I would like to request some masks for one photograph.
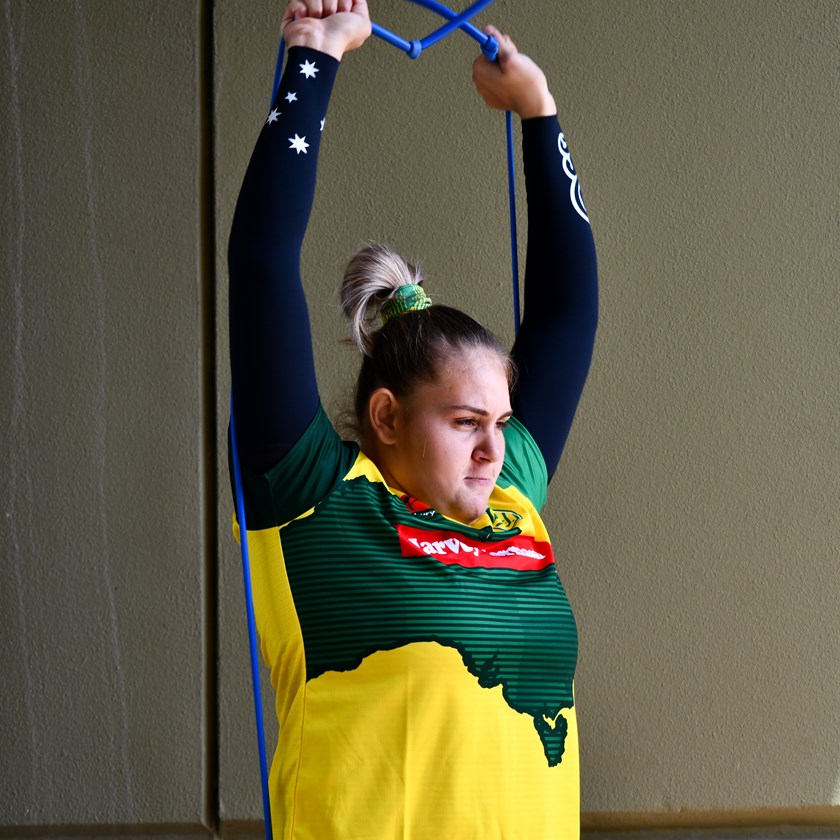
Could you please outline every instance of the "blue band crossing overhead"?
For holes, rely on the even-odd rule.
[[[448,22],[422,39],[409,41],[378,24],[372,23],[373,34],[404,51],[413,59],[417,58],[423,50],[447,36],[456,29],[460,29],[475,39],[479,44],[485,57],[492,61],[496,59],[498,51],[498,43],[493,37],[483,33],[468,21],[494,0],[477,0],[461,13],[456,13],[435,0],[409,0],[448,19]]]
[[[498,53],[498,43],[495,38],[482,32],[468,21],[494,1],[492,0],[477,0],[461,13],[457,13],[435,0],[408,0],[434,12],[447,19],[446,23],[422,39],[408,40],[379,24],[371,22],[372,33],[381,39],[403,51],[412,59],[416,59],[424,49],[443,39],[457,29],[460,29],[478,42],[485,57],[491,61],[495,61]],[[281,37],[276,65],[270,105],[274,100],[281,80],[284,55],[284,42]]]
[[[478,42],[485,57],[491,61],[496,61],[499,45],[495,38],[484,33],[468,22],[471,18],[490,4],[494,0],[477,0],[460,14],[454,12],[435,0],[409,0],[449,19],[448,22],[422,39],[409,41],[378,24],[372,23],[373,34],[404,51],[413,59],[417,58],[424,49],[442,39],[459,28]],[[513,134],[512,113],[506,111],[506,124],[511,262],[513,294],[514,332],[518,333],[520,319],[518,250],[517,239]],[[279,84],[281,59],[276,73],[274,95]]]

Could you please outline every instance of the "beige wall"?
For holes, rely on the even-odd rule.
[[[201,309],[208,287],[201,274],[198,193],[197,11],[193,4],[2,1],[2,242],[0,424],[2,463],[2,540],[0,730],[0,825],[176,823],[199,826],[214,806],[207,798],[207,731],[216,727],[205,715],[207,646],[204,571],[211,566],[204,523],[207,488],[202,451]]]
[[[497,0],[490,15],[547,69],[582,180],[599,250],[603,311],[593,370],[546,512],[582,636],[577,695],[580,710],[585,824],[591,828],[720,825],[832,824],[840,834],[840,676],[836,664],[840,624],[840,490],[837,266],[840,262],[840,5],[835,0],[647,2]],[[177,836],[253,826],[260,811],[238,559],[230,539],[224,439],[227,406],[225,241],[239,183],[271,92],[278,4],[270,2],[2,0],[3,207],[0,406],[3,491],[0,686],[0,837],[53,832],[66,825],[88,835],[124,825],[133,837],[160,829]],[[334,301],[342,264],[362,239],[379,237],[423,261],[435,298],[467,308],[511,337],[502,117],[485,111],[468,83],[474,43],[457,34],[413,62],[376,40],[344,63],[327,122],[316,208],[304,256],[322,393],[331,411],[345,405],[356,360],[344,346]],[[406,3],[377,3],[375,18],[407,34],[423,34],[432,18]]]

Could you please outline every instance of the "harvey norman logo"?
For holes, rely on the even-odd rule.
[[[424,529],[403,525],[397,525],[402,555],[406,557],[428,556],[448,565],[458,565],[469,568],[498,568],[524,571],[542,569],[555,563],[549,542],[540,542],[531,537],[521,535],[503,540],[491,542],[474,540],[465,535],[449,531]]]

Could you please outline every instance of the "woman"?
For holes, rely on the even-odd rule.
[[[482,838],[567,838],[579,833],[577,733],[572,685],[577,652],[577,633],[539,512],[563,447],[591,359],[597,308],[595,257],[590,227],[543,72],[495,28],[486,29],[500,42],[498,62],[475,61],[473,80],[490,107],[512,109],[522,118],[529,221],[524,320],[511,355],[488,330],[457,310],[431,303],[416,269],[382,246],[369,246],[352,259],[342,284],[342,307],[363,357],[355,398],[359,443],[342,442],[320,406],[298,258],[313,199],[317,157],[330,91],[343,54],[362,45],[371,30],[363,0],[294,0],[283,15],[288,65],[245,177],[229,241],[232,388],[247,510],[257,624],[274,689],[281,732],[269,779],[275,838]]]

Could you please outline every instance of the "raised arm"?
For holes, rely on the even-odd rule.
[[[302,435],[316,413],[318,403],[308,311],[300,276],[300,251],[313,204],[318,152],[330,95],[341,56],[362,43],[371,31],[365,0],[293,0],[284,13],[281,30],[288,49],[286,66],[275,100],[257,141],[237,201],[229,243],[230,304],[230,349],[234,407],[240,456],[245,467],[260,473],[274,465]]]
[[[535,439],[545,460],[549,476],[555,471],[569,432],[590,365],[597,322],[598,299],[595,248],[589,221],[567,144],[557,120],[555,103],[543,73],[532,60],[518,52],[509,38],[490,26],[485,31],[497,38],[500,45],[498,61],[492,64],[482,57],[475,61],[473,75],[478,90],[489,106],[516,112],[522,119],[523,148],[528,206],[528,236],[523,320],[512,352],[520,372],[512,403],[516,415]]]

